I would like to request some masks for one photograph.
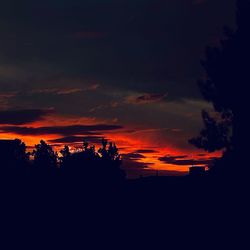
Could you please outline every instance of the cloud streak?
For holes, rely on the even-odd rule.
[[[214,162],[216,158],[212,157],[213,158],[206,158],[192,159],[187,157],[189,156],[185,155],[175,156],[166,155],[168,156],[160,157],[159,159],[160,161],[165,163],[166,164],[170,164],[179,166],[183,166],[200,165],[210,165]]]
[[[66,135],[89,135],[96,134],[96,131],[108,131],[117,130],[123,128],[122,126],[116,125],[98,124],[96,125],[79,125],[63,126],[41,127],[28,127],[10,126],[6,126],[0,127],[1,134],[2,133],[12,133],[20,135],[49,135],[53,134]]]
[[[103,137],[99,136],[68,136],[69,137],[64,137],[56,139],[50,140],[49,139],[49,143],[58,143],[67,144],[80,143],[84,141],[84,140],[90,143],[97,144],[99,144],[101,141]]]
[[[132,104],[145,104],[159,102],[163,101],[167,95],[167,94],[152,93],[148,93],[138,96],[130,96],[126,98],[126,102]]]
[[[84,88],[71,88],[67,87],[61,88],[48,88],[34,89],[29,92],[32,94],[47,94],[64,95],[74,94],[76,93],[88,91],[93,91],[99,88],[99,84],[94,84]]]
[[[143,154],[146,153],[146,154],[149,153],[157,153],[158,151],[157,150],[147,149],[143,149],[135,151],[135,153]]]
[[[22,125],[42,120],[45,116],[54,112],[54,111],[50,109],[46,110],[38,109],[29,109],[27,110],[12,110],[0,111],[0,124],[13,125]]]
[[[122,155],[124,159],[129,159],[136,160],[147,158],[143,155],[138,153],[126,153],[128,154],[124,154]]]

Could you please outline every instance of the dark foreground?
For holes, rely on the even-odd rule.
[[[72,179],[61,176],[23,178],[18,177],[1,179],[1,226],[3,230],[1,243],[6,245],[11,249],[25,249],[29,246],[33,249],[58,249],[62,248],[69,249],[108,249],[112,246],[118,249],[123,247],[143,249],[146,245],[155,250],[159,244],[165,249],[183,249],[191,247],[199,249],[225,249],[228,245],[233,246],[237,249],[242,249],[244,234],[243,226],[245,218],[243,215],[245,206],[242,201],[244,187],[237,182],[237,188],[232,184],[232,180],[218,179],[209,176],[197,177],[152,177],[116,182],[101,180],[96,181],[94,177],[76,178]]]

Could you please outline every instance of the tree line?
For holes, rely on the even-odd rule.
[[[52,146],[48,144],[42,139],[39,144],[35,145],[33,152],[28,152],[25,143],[18,139],[11,141],[7,141],[0,150],[2,176],[16,176],[19,178],[25,176],[29,176],[43,178],[48,178],[60,175],[68,176],[68,178],[73,177],[76,179],[87,177],[86,179],[117,181],[121,181],[125,179],[125,172],[121,169],[122,161],[121,156],[116,145],[106,139],[102,139],[100,148],[96,150],[95,146],[90,145],[87,141],[84,141],[79,151],[77,152],[71,152],[69,146],[65,146],[60,152],[55,152]]]

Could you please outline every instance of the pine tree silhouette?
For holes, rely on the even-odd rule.
[[[250,51],[250,32],[249,28],[250,18],[250,0],[237,0],[237,28],[235,32],[226,27],[224,32],[225,38],[222,39],[219,47],[214,48],[208,47],[206,50],[206,59],[202,61],[202,65],[205,70],[207,78],[203,81],[199,81],[199,85],[202,93],[205,99],[213,104],[214,109],[217,113],[215,118],[206,111],[203,111],[202,115],[205,127],[201,132],[199,136],[190,140],[190,143],[211,152],[218,150],[224,150],[224,165],[228,165],[226,171],[230,171],[230,165],[233,172],[239,164],[244,165],[243,161],[246,159],[247,152],[245,142],[247,142],[246,137],[248,130],[248,126],[245,118],[246,118],[248,95],[248,89],[250,81],[249,69]]]

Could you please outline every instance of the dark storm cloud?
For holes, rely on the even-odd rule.
[[[147,158],[143,155],[138,153],[129,153],[125,154],[122,154],[123,158],[126,159],[140,159]]]
[[[22,68],[26,72],[39,72],[40,76],[32,76],[32,79],[26,79],[30,85],[36,84],[33,80],[40,77],[46,77],[53,75],[80,75],[85,78],[94,79],[102,82],[106,85],[112,85],[119,89],[128,89],[143,93],[168,92],[170,99],[179,99],[185,97],[200,97],[196,83],[196,79],[200,76],[201,72],[199,61],[203,54],[204,47],[216,38],[220,37],[223,26],[227,24],[231,26],[234,24],[234,0],[208,1],[198,4],[202,1],[195,1],[171,0],[167,1],[157,0],[131,0],[125,1],[109,0],[81,1],[71,0],[57,1],[25,1],[12,1],[12,4],[4,3],[0,10],[2,23],[0,27],[1,37],[1,62],[8,65],[12,64],[18,69]],[[43,75],[45,68],[50,69]],[[19,79],[15,81],[23,81]]]
[[[142,154],[145,153],[156,153],[159,151],[148,149],[141,149],[143,150],[138,150],[134,152],[137,153]]]
[[[69,137],[64,137],[56,139],[50,140],[48,141],[51,143],[62,143],[66,144],[70,143],[82,143],[83,141],[87,141],[87,142],[95,144],[99,144],[103,138],[104,137],[96,136],[67,136]]]
[[[99,131],[108,131],[117,130],[122,128],[122,126],[116,125],[109,125],[102,124],[98,125],[81,125],[63,126],[43,127],[35,127],[37,128],[31,127],[7,126],[1,127],[0,128],[1,133],[13,133],[21,135],[46,135],[50,134],[71,135],[90,135],[94,133],[92,132]]]
[[[54,110],[43,110],[35,109],[32,109],[28,110],[12,110],[0,111],[0,124],[21,125],[26,124],[37,121],[41,120],[47,115],[54,112],[52,111]]]
[[[200,165],[210,165],[214,162],[216,158],[211,158],[195,159],[191,159],[187,157],[189,156],[183,155],[181,156],[170,156],[160,157],[159,160],[167,164],[172,164],[181,166]]]

